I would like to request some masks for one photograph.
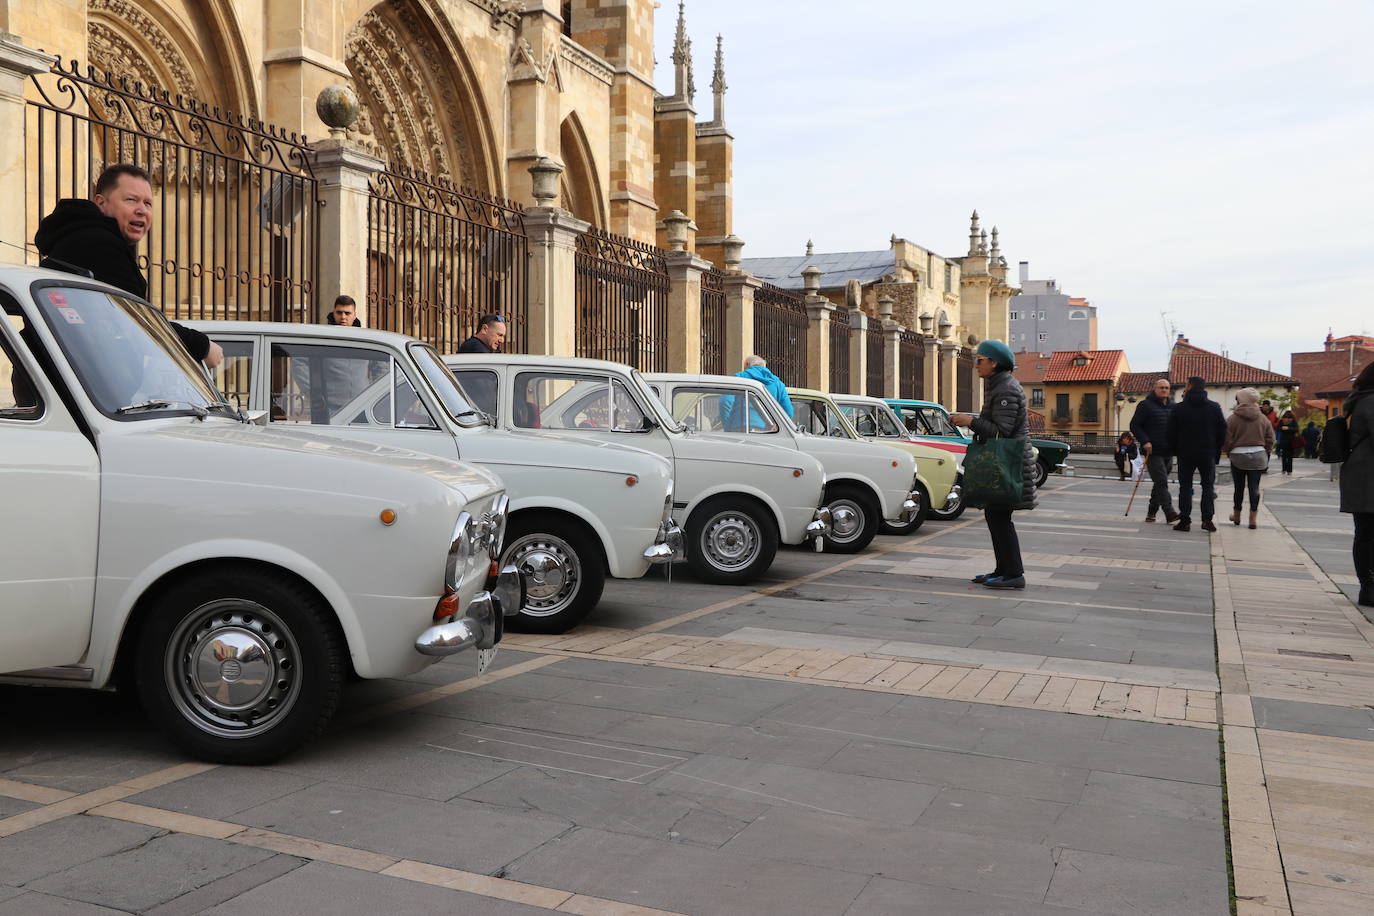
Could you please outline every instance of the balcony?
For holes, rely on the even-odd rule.
[[[1072,411],[1062,410],[1054,410],[1051,416],[1052,422],[1056,425],[1068,425],[1073,422],[1073,418]]]
[[[1078,414],[1080,423],[1086,423],[1095,424],[1100,422],[1100,414],[1097,406],[1090,406],[1084,405],[1079,408]]]

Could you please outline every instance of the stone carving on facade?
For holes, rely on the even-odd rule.
[[[557,68],[559,52],[551,47],[541,59],[527,39],[521,38],[516,45],[510,61],[512,69],[510,78],[512,82],[532,79],[541,83],[547,83],[552,74],[557,90],[562,91],[562,80]]]
[[[614,80],[614,71],[610,65],[602,59],[583,48],[566,35],[561,37],[560,54],[563,61],[577,67],[608,86],[612,85]]]
[[[199,88],[191,65],[174,40],[157,22],[136,4],[125,0],[90,0],[88,7],[88,51],[90,63],[115,74],[126,75],[152,86],[191,98],[199,98]],[[157,61],[149,60],[120,29],[126,29],[135,34],[155,52]]]
[[[477,158],[471,146],[472,124],[458,97],[459,88],[450,67],[444,65],[453,55],[432,38],[411,6],[392,0],[369,9],[354,25],[346,42],[346,58],[359,96],[363,103],[363,113],[351,134],[397,166],[486,190],[487,178],[477,166]]]
[[[469,2],[491,15],[491,27],[495,29],[504,24],[514,27],[519,27],[520,12],[524,9],[523,0],[469,0]]]

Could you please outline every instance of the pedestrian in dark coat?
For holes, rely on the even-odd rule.
[[[1123,432],[1118,438],[1114,455],[1114,460],[1119,472],[1121,481],[1127,480],[1128,476],[1127,470],[1138,456],[1139,452],[1134,438],[1130,432]]]
[[[1169,379],[1161,378],[1154,383],[1151,394],[1139,403],[1131,421],[1130,429],[1146,458],[1146,468],[1153,482],[1145,522],[1155,522],[1158,510],[1163,508],[1168,524],[1178,520],[1169,489],[1169,475],[1173,463],[1167,435],[1167,423],[1171,411],[1175,406],[1170,399],[1172,389]]]
[[[1296,441],[1299,435],[1299,425],[1291,410],[1285,410],[1282,415],[1276,430],[1277,448],[1281,458],[1282,473],[1286,475],[1292,475],[1294,453],[1296,449]]]
[[[1012,514],[1016,510],[1035,508],[1037,468],[1029,435],[1026,397],[1021,385],[1012,374],[1016,362],[1010,349],[1001,341],[985,340],[977,346],[975,369],[985,381],[985,396],[980,414],[976,417],[962,413],[951,415],[950,422],[955,426],[972,428],[976,442],[982,442],[997,437],[1018,439],[1022,444],[1022,498],[1016,504],[983,506],[992,542],[997,566],[992,572],[975,577],[973,581],[994,589],[1021,589],[1025,587],[1024,568]]]
[[[1305,457],[1308,459],[1314,459],[1317,455],[1320,438],[1320,431],[1314,421],[1309,420],[1308,424],[1303,430],[1302,437],[1304,441]]]
[[[479,318],[478,327],[474,334],[461,343],[457,349],[456,353],[491,353],[503,351],[508,325],[502,316],[494,314],[487,314]]]
[[[69,271],[74,268],[90,272],[95,279],[123,290],[140,299],[147,299],[147,281],[137,263],[136,247],[150,229],[152,216],[152,193],[149,177],[143,169],[129,164],[118,164],[105,169],[96,181],[94,200],[60,199],[54,210],[40,221],[34,240],[41,257],[40,266]],[[222,349],[202,333],[172,321],[171,325],[194,359],[213,369],[222,359]]]
[[[1201,503],[1202,529],[1211,532],[1217,530],[1213,522],[1216,470],[1226,433],[1226,422],[1219,405],[1207,397],[1204,378],[1191,377],[1182,402],[1170,413],[1167,430],[1171,453],[1178,458],[1179,488],[1178,506],[1180,517],[1173,530],[1190,531],[1194,472],[1199,475],[1202,488]]]
[[[1340,512],[1353,514],[1355,528],[1352,555],[1359,586],[1358,604],[1374,607],[1374,362],[1370,362],[1355,379],[1354,392],[1344,401],[1343,414],[1346,419],[1350,450],[1340,472]]]

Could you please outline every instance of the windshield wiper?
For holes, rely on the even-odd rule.
[[[121,407],[115,411],[115,415],[123,415],[148,411],[165,409],[171,407],[175,404],[183,404],[190,409],[196,418],[203,421],[208,415],[208,411],[205,407],[188,402],[156,399]]]
[[[494,416],[483,411],[474,409],[470,409],[461,411],[454,415],[456,419],[461,420],[466,417],[478,417],[487,425],[495,427],[495,420]]]

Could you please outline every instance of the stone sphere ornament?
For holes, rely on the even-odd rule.
[[[329,128],[332,136],[341,137],[359,118],[361,111],[359,99],[352,88],[344,84],[337,84],[326,87],[318,94],[316,104],[316,112],[321,121]]]

